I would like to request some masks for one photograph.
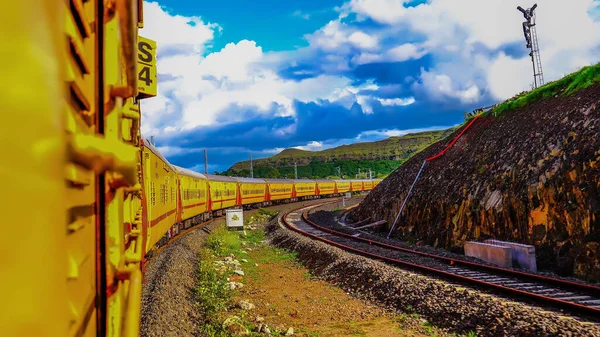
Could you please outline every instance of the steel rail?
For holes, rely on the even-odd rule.
[[[525,297],[557,307],[564,308],[588,315],[596,315],[600,314],[600,309],[537,294],[530,292],[476,279],[421,265],[375,254],[339,243],[300,229],[290,223],[287,218],[291,213],[295,213],[304,208],[313,208],[323,204],[304,206],[286,213],[282,218],[286,227],[301,234],[351,252],[361,255],[410,268],[416,270],[430,273],[461,281],[465,283],[475,284],[514,295],[516,294]],[[301,220],[314,227],[327,233],[367,242],[384,247],[431,257],[446,259],[454,262],[450,264],[464,264],[472,267],[508,273],[518,277],[529,276],[539,277],[539,279],[547,282],[551,281],[555,284],[561,284],[582,286],[578,291],[592,289],[596,291],[600,290],[600,288],[596,287],[552,278],[503,269],[469,262],[445,258],[438,256],[389,245],[375,241],[361,238],[353,237],[347,234],[328,229],[318,225],[306,218],[306,211],[302,213]]]

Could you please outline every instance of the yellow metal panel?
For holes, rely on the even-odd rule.
[[[156,56],[156,50],[157,46],[155,41],[139,36],[138,37],[138,84],[139,98],[141,99],[157,96],[157,83]]]
[[[250,204],[264,202],[265,200],[266,187],[266,183],[240,183],[240,190],[241,194],[242,204]]]
[[[287,199],[292,198],[293,185],[292,181],[288,183],[268,183],[269,193],[269,200],[276,200]]]
[[[336,182],[338,193],[344,193],[350,191],[350,181],[345,181],[341,182]]]
[[[363,188],[362,181],[352,181],[351,184],[351,191],[362,191]]]
[[[373,187],[373,182],[369,180],[365,180],[364,182],[363,180],[363,188],[366,192],[366,190],[371,190]]]
[[[1,271],[0,286],[4,291],[1,307],[0,328],[2,336],[67,336],[69,316],[67,309],[65,230],[66,225],[64,166],[65,161],[63,120],[64,116],[64,60],[66,56],[63,31],[64,13],[61,2],[24,0],[5,3],[0,28],[0,39],[4,46],[0,55],[0,71],[4,85],[0,93],[0,108],[3,118],[0,128],[0,141],[4,144],[0,148],[0,177],[3,191],[2,206],[8,212],[3,212],[2,231],[5,237],[0,247]],[[9,238],[9,233],[14,233],[17,237]]]
[[[317,185],[319,189],[319,195],[324,195],[333,194],[335,190],[335,182],[333,181],[326,181],[328,182],[323,181],[319,181],[318,180]]]
[[[296,197],[308,196],[315,195],[316,189],[316,182],[295,182]]]
[[[196,177],[192,177],[182,174],[178,174],[180,185],[180,189],[179,191],[182,204],[182,220],[185,220],[206,212],[207,208],[206,201],[207,197],[206,188],[207,190],[207,181]]]
[[[237,183],[232,182],[209,181],[211,198],[212,210],[217,210],[232,207],[236,205],[237,189]]]
[[[146,147],[145,146],[143,151],[144,165],[145,189],[147,200],[148,227],[148,237],[146,250],[150,250],[175,223],[176,219],[177,198],[176,197],[176,175],[174,170],[164,161]]]

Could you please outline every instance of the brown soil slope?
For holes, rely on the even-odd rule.
[[[400,219],[396,236],[410,241],[422,240],[427,244],[452,248],[461,247],[466,240],[493,238],[533,244],[537,247],[538,267],[554,269],[564,275],[573,275],[600,281],[600,86],[595,85],[569,96],[553,97],[516,110],[503,112],[499,117],[488,116],[480,118],[444,156],[427,164]],[[356,221],[371,216],[373,220],[386,219],[389,225],[393,222],[403,200],[424,159],[439,153],[460,131],[433,145],[415,156],[395,171],[372,192],[350,216]]]

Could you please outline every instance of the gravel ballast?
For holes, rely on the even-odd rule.
[[[200,336],[200,322],[202,322],[202,314],[196,305],[197,301],[194,294],[194,290],[198,284],[197,274],[199,263],[199,254],[203,248],[205,239],[208,234],[203,228],[211,231],[224,224],[224,219],[220,218],[203,227],[199,227],[185,234],[154,254],[147,264],[142,289],[142,299],[140,337],[165,337],[176,336],[180,337],[195,336]],[[268,208],[282,213],[288,210],[318,201],[319,200],[299,203],[280,205]],[[248,216],[255,211],[245,211],[243,216]]]
[[[140,335],[144,337],[163,336],[197,336],[199,332],[200,313],[195,305],[196,301],[192,290],[197,286],[197,270],[199,263],[199,254],[202,249],[204,238],[209,234],[200,228],[189,233],[167,246],[152,258],[146,269],[142,295],[142,306]],[[219,220],[206,226],[209,230],[218,227]]]
[[[415,274],[363,257],[348,253],[324,243],[312,240],[282,227],[278,221],[274,219],[268,227],[269,242],[277,246],[298,252],[300,260],[317,276],[336,284],[346,291],[389,307],[406,312],[415,312],[425,317],[437,326],[459,332],[476,331],[478,336],[600,336],[600,328],[589,323],[582,323],[577,320],[518,303],[509,302],[475,291],[449,284],[433,278]]]

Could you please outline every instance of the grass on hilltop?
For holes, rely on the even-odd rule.
[[[559,95],[570,95],[578,91],[600,82],[600,63],[592,66],[587,66],[556,81],[550,82],[541,87],[529,92],[520,94],[515,97],[500,104],[494,110],[494,115],[497,116],[506,111],[513,110],[544,99]]]

